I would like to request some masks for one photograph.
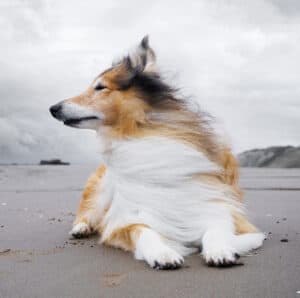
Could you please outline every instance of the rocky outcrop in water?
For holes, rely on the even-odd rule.
[[[49,160],[42,160],[40,161],[40,165],[70,165],[70,163],[68,162],[64,162],[59,159],[51,159]]]

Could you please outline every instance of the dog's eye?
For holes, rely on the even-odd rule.
[[[98,91],[106,88],[106,87],[100,84],[99,84],[95,86],[94,89],[94,90]]]

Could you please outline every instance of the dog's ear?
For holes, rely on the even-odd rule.
[[[147,34],[141,41],[134,51],[129,54],[129,57],[131,65],[136,71],[143,72],[153,72],[153,74],[156,70],[156,57],[155,53],[151,47],[149,45],[149,37]]]
[[[120,88],[125,88],[129,87],[132,81],[138,73],[143,73],[156,74],[156,58],[155,54],[153,50],[149,45],[149,37],[145,36],[141,41],[138,46],[120,61],[115,61],[112,65],[115,72],[114,80]]]

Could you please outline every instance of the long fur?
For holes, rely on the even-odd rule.
[[[110,207],[102,221],[105,227],[102,237],[104,242],[115,229],[135,223],[142,223],[152,228],[165,237],[173,240],[179,244],[178,248],[181,253],[185,254],[185,248],[193,244],[195,248],[199,248],[203,234],[209,226],[223,226],[228,225],[233,232],[234,227],[231,217],[231,210],[242,212],[241,207],[234,197],[227,194],[229,188],[224,184],[222,188],[214,185],[201,182],[192,177],[197,174],[216,172],[220,170],[218,166],[210,161],[200,152],[180,142],[159,137],[146,137],[139,139],[130,139],[123,141],[112,142],[103,152],[106,168],[106,173],[101,188],[106,189],[111,188],[108,199],[102,194],[99,208],[100,212],[109,202]],[[211,201],[212,197],[222,199],[226,205]]]
[[[50,110],[54,117],[73,127],[96,129],[101,140],[101,147],[104,164],[88,181],[71,234],[76,237],[85,236],[96,230],[100,235],[102,243],[132,251],[136,258],[145,260],[150,266],[159,269],[175,269],[183,264],[183,257],[202,248],[202,254],[207,264],[223,266],[236,264],[238,255],[260,246],[265,236],[247,220],[242,200],[242,193],[238,185],[238,164],[229,147],[214,131],[206,114],[189,108],[185,100],[177,96],[176,90],[162,80],[156,68],[154,51],[149,47],[148,39],[144,38],[137,49],[97,77],[87,91],[80,95],[58,104]]]

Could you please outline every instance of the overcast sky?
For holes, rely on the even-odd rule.
[[[96,75],[110,65],[113,59],[125,53],[146,34],[150,34],[150,42],[156,51],[160,68],[185,94],[190,95],[206,110],[218,118],[230,136],[233,149],[238,152],[248,149],[273,145],[300,145],[300,1],[278,0],[224,1],[202,0],[169,1],[73,0],[68,1],[24,0],[0,0],[0,163],[15,162],[27,163],[36,162],[43,158],[57,157],[73,162],[89,162],[99,158],[95,135],[92,131],[71,129],[52,119],[47,107],[61,100],[78,94],[84,90]]]

